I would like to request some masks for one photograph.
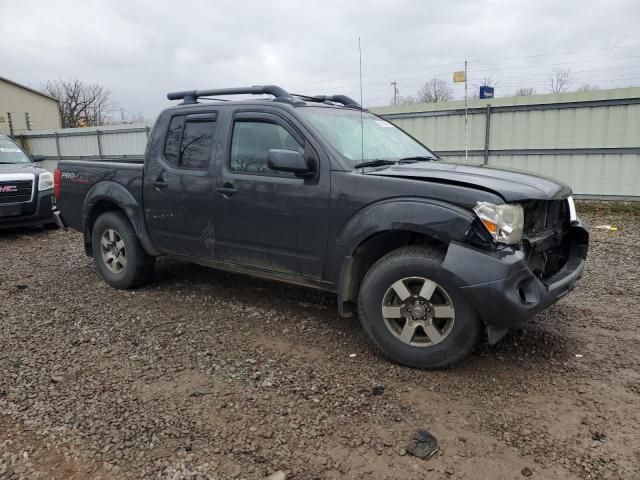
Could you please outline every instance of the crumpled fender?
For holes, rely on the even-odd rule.
[[[148,234],[144,217],[144,211],[139,201],[122,185],[116,182],[107,180],[97,183],[87,192],[81,213],[82,223],[82,229],[86,246],[91,245],[91,233],[88,221],[91,217],[91,213],[94,207],[101,201],[107,201],[116,205],[122,210],[129,219],[133,226],[140,243],[148,254],[156,256],[162,253],[155,245]]]
[[[337,281],[339,300],[339,306],[345,289],[345,284],[351,281],[350,272],[353,253],[362,242],[376,234],[386,231],[396,231],[401,230],[415,232],[429,236],[445,244],[455,241],[462,242],[475,217],[471,211],[440,201],[421,198],[407,198],[405,199],[391,199],[370,205],[353,216],[345,225],[337,237],[335,246],[327,262],[327,279]]]

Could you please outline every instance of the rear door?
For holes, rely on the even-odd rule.
[[[226,125],[224,148],[216,175],[217,199],[214,214],[216,238],[216,258],[220,261],[272,271],[321,279],[326,243],[330,186],[328,161],[317,144],[292,117],[274,112],[238,110]],[[289,149],[304,153],[306,161],[317,165],[317,176],[303,180],[290,173],[272,171],[267,165],[268,149]]]
[[[177,112],[166,120],[168,124],[163,130],[167,133],[149,149],[144,178],[144,202],[147,225],[153,241],[164,251],[177,254],[205,258],[212,258],[213,236],[213,227],[210,214],[213,208],[213,183],[211,173],[214,167],[217,139],[217,111],[204,111],[198,109],[199,113],[188,114]]]

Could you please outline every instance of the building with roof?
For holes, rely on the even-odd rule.
[[[14,135],[30,130],[57,129],[61,127],[58,102],[56,99],[44,93],[6,78],[0,76],[0,133]]]

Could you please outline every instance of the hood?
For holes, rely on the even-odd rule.
[[[405,164],[400,164],[381,170],[376,170],[365,173],[369,175],[396,177],[433,182],[448,183],[486,190],[501,196],[506,202],[513,202],[527,200],[544,200],[563,199],[571,194],[571,188],[564,183],[550,178],[521,171],[484,166],[473,166],[436,161],[430,161]]]
[[[28,173],[37,175],[44,172],[46,170],[32,163],[8,164],[0,164],[0,175],[4,175],[14,173]]]

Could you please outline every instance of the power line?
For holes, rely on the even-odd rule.
[[[640,58],[640,55],[635,55],[605,59],[587,59],[570,61],[566,62],[516,66],[499,67],[495,68],[470,69],[470,74],[489,72],[498,72],[508,70],[520,70],[531,69],[549,66],[563,66],[586,63],[605,63],[614,61]],[[292,88],[296,86],[301,87],[317,84],[325,85],[321,89],[328,91],[336,91],[340,89],[347,89],[350,87],[356,87],[358,83],[348,83],[340,85],[327,86],[326,83],[330,83],[349,79],[348,78],[342,79],[325,80],[289,85],[287,87]],[[144,104],[156,106],[168,105],[166,101],[161,103],[155,97],[152,99],[140,99],[132,101],[120,102],[115,102],[119,105],[125,105]],[[504,59],[529,58],[552,55],[559,55],[562,53],[558,52],[553,54],[545,54],[533,55],[525,57],[504,57]],[[402,77],[395,80],[396,82],[401,81],[408,81],[425,78],[422,75],[413,77]],[[364,83],[365,86],[381,85],[387,84],[387,80]],[[436,77],[440,75],[449,75],[450,71],[445,71],[431,72],[428,74]],[[428,67],[416,67],[408,69],[391,71],[393,73],[411,71]],[[567,54],[580,52],[584,53],[592,51],[605,50],[603,49],[597,49],[593,50],[588,50],[569,52],[562,52]],[[625,45],[627,46],[609,47],[606,49],[621,48],[630,48],[636,45]],[[459,63],[437,65],[438,67],[447,66],[457,66]],[[364,78],[370,78],[372,74],[364,76]]]
[[[498,72],[502,71],[536,69],[547,66],[564,66],[585,63],[604,63],[622,60],[640,58],[640,55],[602,59],[590,59],[574,60],[565,62],[541,64],[474,69],[472,64],[470,71],[471,75],[484,72]],[[484,63],[565,55],[571,55],[640,47],[640,44],[630,44],[582,50],[565,51],[496,58],[472,59],[474,63]],[[288,85],[289,88],[306,87],[314,85],[322,85],[318,89],[329,91],[345,90],[358,85],[354,83],[346,83],[338,85],[327,85],[329,84],[358,78],[354,76],[335,79],[328,79]],[[456,62],[414,67],[397,70],[390,70],[369,72],[364,78],[368,78],[393,73],[400,73],[437,68],[458,66],[461,62]],[[142,105],[139,109],[145,111],[153,110],[169,105],[167,101],[161,102],[155,98],[153,99],[141,99],[124,102],[116,102],[120,105]],[[396,87],[399,81],[423,80],[424,76],[398,78],[394,80]],[[387,84],[388,80],[365,83],[364,86],[370,86]],[[449,71],[429,72],[432,76],[449,75]],[[617,68],[611,66],[611,71]],[[515,78],[513,76],[500,78]],[[367,90],[367,94],[373,90]]]
[[[640,47],[640,44],[632,44],[628,45],[621,45],[606,47],[577,51],[567,51],[551,53],[537,54],[525,56],[510,57],[506,57],[490,59],[472,59],[472,61],[477,62],[488,62],[509,60],[516,59],[533,58],[538,57],[549,56],[566,55],[571,54],[592,53],[592,52],[626,48],[633,48]]]
[[[493,73],[508,70],[514,70],[537,69],[541,67],[566,66],[575,64],[599,62],[604,63],[617,60],[635,59],[640,58],[640,54],[636,56],[620,57],[612,59],[593,59],[560,63],[519,66],[490,69],[476,69],[470,68],[470,77],[476,73]],[[341,89],[346,89],[357,85],[354,83],[326,87],[325,90],[334,91]],[[428,76],[432,77],[449,76],[452,72],[448,70],[429,72]],[[419,80],[426,79],[424,75],[409,77],[399,77],[395,81],[404,81]],[[386,85],[389,80],[380,80],[382,81],[369,82],[364,84],[365,86]],[[621,68],[630,68],[628,67],[619,67],[613,66],[602,70]],[[507,78],[502,76],[499,78]]]
[[[622,45],[607,47],[586,50],[568,51],[536,54],[532,55],[495,58],[489,59],[471,59],[470,63],[474,62],[483,63],[499,61],[524,59],[531,58],[536,58],[548,56],[570,55],[617,49],[633,48],[640,47],[640,44],[631,44],[629,45]],[[380,75],[398,73],[423,69],[457,66],[461,65],[461,62],[454,62],[445,64],[429,65],[414,67],[398,70],[390,70],[369,72],[366,77],[376,76]],[[291,85],[294,87],[331,82],[356,79],[358,76],[352,76],[339,79],[331,79],[308,82]]]

